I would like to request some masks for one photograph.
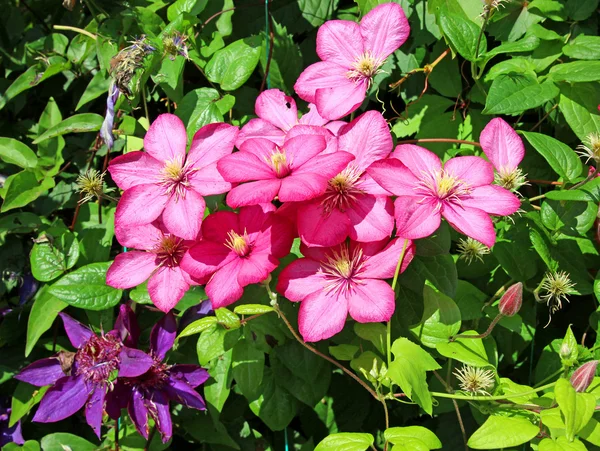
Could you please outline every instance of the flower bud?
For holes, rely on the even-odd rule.
[[[512,316],[516,314],[520,309],[522,305],[523,287],[522,283],[519,282],[509,287],[500,300],[499,307],[500,313],[506,316]]]
[[[563,343],[560,349],[559,354],[561,358],[562,359],[566,359],[570,357],[572,349],[571,351],[571,349],[567,343]]]
[[[598,360],[594,360],[586,363],[579,367],[572,375],[570,379],[571,384],[577,392],[584,392],[589,387],[593,380],[595,376],[597,366],[599,362]]]

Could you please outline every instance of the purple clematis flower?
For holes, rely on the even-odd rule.
[[[0,400],[0,448],[10,443],[21,445],[25,442],[21,430],[21,422],[17,421],[12,427],[9,427],[9,422],[11,410],[9,406],[9,399],[2,397]]]
[[[140,330],[130,325],[134,322],[133,312],[128,306],[122,305],[115,324],[116,328],[106,334],[96,335],[88,328],[64,313],[60,313],[69,340],[77,350],[73,353],[69,352],[61,352],[56,356],[36,361],[25,368],[14,378],[38,386],[52,385],[42,399],[35,415],[33,421],[45,423],[60,421],[74,414],[85,406],[86,420],[99,438],[107,393],[117,375],[124,378],[140,376],[149,370],[153,363],[152,358],[142,351],[126,346],[135,342]]]
[[[119,378],[113,391],[109,393],[107,404],[107,413],[113,418],[119,418],[121,408],[127,407],[129,415],[139,433],[147,440],[149,433],[148,417],[152,418],[159,433],[164,444],[172,437],[172,423],[169,402],[174,401],[197,410],[205,410],[205,403],[202,397],[193,389],[205,382],[209,377],[208,371],[196,365],[186,364],[169,365],[163,362],[166,354],[173,346],[177,332],[177,326],[175,317],[172,313],[168,313],[153,327],[150,337],[150,353],[153,363],[147,372],[137,377],[129,378]]]

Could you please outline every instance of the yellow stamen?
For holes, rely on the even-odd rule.
[[[280,149],[276,149],[270,157],[270,163],[273,169],[278,177],[282,177],[288,175],[290,169],[288,164],[287,157],[284,150]]]
[[[237,254],[242,257],[247,255],[250,251],[249,238],[246,232],[242,235],[238,234],[232,230],[228,232],[228,239],[225,244],[229,248]]]

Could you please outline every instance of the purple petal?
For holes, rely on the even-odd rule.
[[[131,398],[128,407],[128,413],[138,432],[146,439],[148,439],[149,430],[148,425],[148,411],[145,405],[143,396],[136,388],[132,392]]]
[[[156,424],[157,429],[161,435],[162,441],[164,443],[168,442],[172,436],[172,423],[168,397],[161,391],[155,391],[152,398],[152,403],[155,409],[154,412],[151,408],[149,411]]]
[[[53,357],[42,359],[32,363],[26,367],[18,374],[14,378],[20,381],[26,382],[32,385],[40,387],[53,384],[59,379],[65,376],[58,359]]]
[[[141,375],[148,371],[148,369],[153,365],[153,360],[151,356],[140,350],[124,347],[122,348],[120,355],[119,377],[136,377]]]
[[[150,348],[153,354],[161,360],[163,360],[166,354],[172,347],[176,338],[177,328],[176,319],[172,312],[169,312],[152,328],[150,339]]]
[[[59,315],[62,319],[64,324],[65,330],[71,343],[74,347],[78,349],[82,346],[94,335],[91,330],[72,318],[68,315],[64,313],[59,313]]]
[[[89,396],[90,390],[82,377],[74,376],[69,376],[58,380],[46,393],[42,399],[35,415],[32,421],[44,423],[56,422],[66,418],[74,414],[82,408],[86,402]]]
[[[23,278],[22,284],[19,290],[19,305],[22,305],[28,302],[33,296],[36,292],[39,286],[38,281],[33,277],[31,273],[27,273]]]
[[[205,410],[206,408],[204,401],[200,395],[184,381],[173,378],[169,379],[168,384],[165,388],[166,392],[171,399],[183,405],[200,410]]]
[[[93,429],[99,440],[100,437],[103,413],[106,394],[106,387],[99,385],[95,387],[95,388],[86,405],[85,411],[86,421]]]
[[[171,367],[170,370],[171,375],[176,378],[185,380],[192,389],[204,383],[210,376],[208,371],[196,365],[190,364],[178,364]]]
[[[121,415],[121,409],[126,408],[131,394],[131,387],[124,384],[122,380],[117,379],[112,390],[107,393],[105,409],[108,415],[113,419],[118,419]]]
[[[140,329],[134,311],[126,304],[122,304],[120,307],[119,314],[114,325],[114,330],[117,331],[125,346],[133,347],[137,345],[140,333]]]
[[[193,322],[206,316],[213,312],[212,307],[210,300],[206,299],[199,304],[186,309],[179,321],[179,325],[178,329],[180,333],[185,327]]]

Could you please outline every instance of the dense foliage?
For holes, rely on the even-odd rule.
[[[0,444],[2,450],[187,449],[236,450],[338,450],[523,449],[575,451],[600,448],[600,378],[595,376],[600,352],[600,224],[598,217],[600,190],[600,49],[598,0],[355,0],[237,0],[136,0],[129,2],[10,0],[0,19],[0,197]]]

